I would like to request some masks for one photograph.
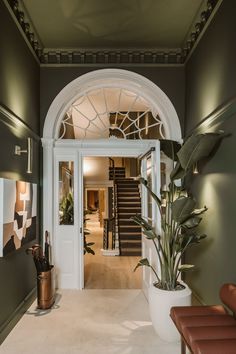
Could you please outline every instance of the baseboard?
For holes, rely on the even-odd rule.
[[[196,292],[192,291],[192,302],[193,302],[199,305],[206,305],[204,301],[202,299]]]
[[[24,314],[35,299],[36,297],[36,287],[32,289],[32,290],[25,298],[16,309],[8,319],[1,325],[0,330],[0,345],[5,339],[14,327]]]

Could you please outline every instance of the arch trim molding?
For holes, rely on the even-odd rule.
[[[166,138],[179,141],[181,138],[181,130],[179,120],[175,109],[172,103],[168,97],[158,86],[148,79],[141,75],[127,70],[119,69],[102,69],[87,73],[75,79],[63,88],[53,101],[46,116],[43,132],[43,138],[57,139],[59,132],[61,122],[65,114],[71,105],[76,99],[92,89],[97,89],[107,87],[123,88],[136,93],[145,98],[151,104],[153,108],[159,115],[164,125]]]

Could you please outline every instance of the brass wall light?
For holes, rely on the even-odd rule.
[[[26,153],[27,155],[27,169],[26,173],[31,174],[32,172],[33,156],[32,152],[33,144],[32,138],[28,137],[27,140],[27,149],[23,150],[22,150],[20,146],[16,145],[15,146],[15,155],[21,156],[22,153]]]

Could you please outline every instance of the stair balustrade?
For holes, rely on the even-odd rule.
[[[103,219],[104,223],[103,236],[103,250],[108,250],[109,248],[110,243],[109,232],[111,231],[112,236],[111,237],[111,248],[112,250],[115,249],[115,218],[113,217],[111,218],[105,218]]]

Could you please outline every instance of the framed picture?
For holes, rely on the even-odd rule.
[[[28,182],[11,180],[9,179],[0,178],[0,257],[6,256],[7,254],[11,253],[20,248],[24,245],[36,239],[37,227],[36,228],[37,214],[37,185]]]

